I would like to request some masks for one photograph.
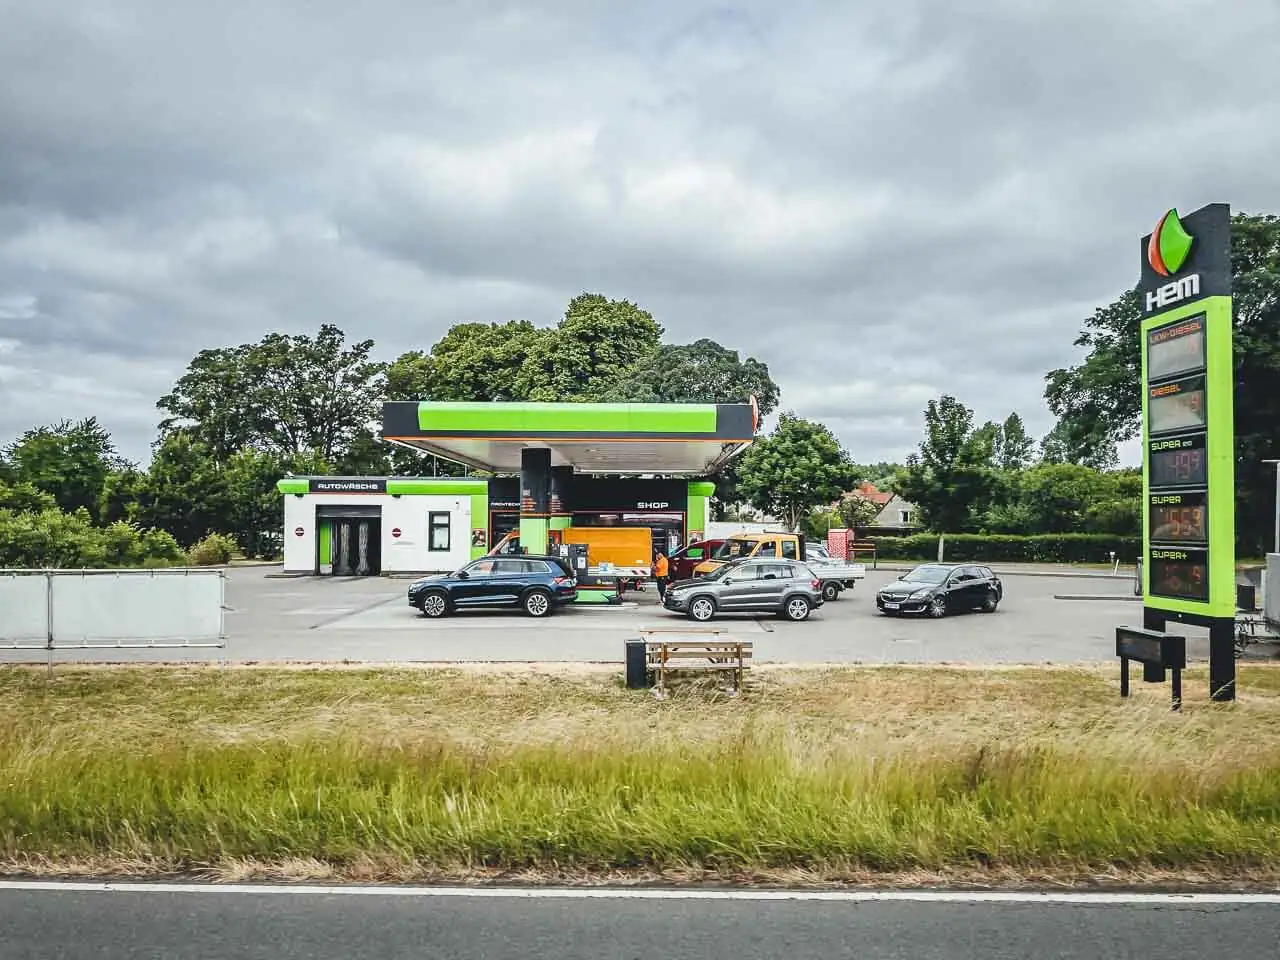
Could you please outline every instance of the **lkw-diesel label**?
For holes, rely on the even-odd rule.
[[[1199,333],[1204,329],[1204,322],[1201,318],[1180,323],[1155,331],[1151,335],[1151,344],[1163,343],[1168,340],[1188,335]]]
[[[1151,559],[1162,560],[1186,560],[1190,559],[1190,555],[1187,551],[1164,549],[1155,549],[1151,550]]]

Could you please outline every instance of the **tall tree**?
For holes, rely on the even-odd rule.
[[[1030,464],[1034,445],[1019,414],[1012,412],[999,427],[995,452],[995,463],[998,468],[1004,470],[1021,470]]]
[[[990,423],[974,429],[972,411],[952,396],[945,395],[937,400],[929,402],[924,413],[925,435],[918,452],[910,455],[897,481],[898,493],[921,508],[926,524],[940,532],[963,533],[975,524],[978,512],[985,509],[995,490],[993,462],[996,427]]]
[[[856,479],[854,466],[836,438],[825,425],[796,417],[792,412],[782,413],[773,432],[747,450],[738,468],[739,483],[743,495],[756,508],[779,519],[791,530],[795,530],[814,507],[834,502]]]
[[[739,353],[705,337],[689,344],[661,346],[653,355],[639,363],[628,375],[617,380],[600,395],[602,400],[624,402],[666,402],[743,403],[755,396],[762,417],[776,410],[781,391],[770,375],[767,365],[751,357],[740,359]]]
[[[124,468],[125,462],[117,455],[111,436],[93,416],[76,422],[68,420],[28,430],[5,452],[10,472],[15,480],[52,496],[61,510],[71,512],[83,507],[95,521],[100,517],[100,498],[107,478],[113,471]]]
[[[1246,554],[1262,550],[1267,542],[1275,502],[1273,469],[1261,460],[1280,458],[1280,388],[1280,217],[1238,214],[1232,220],[1232,258],[1234,305],[1237,523],[1238,549]],[[1076,366],[1051,371],[1046,377],[1046,397],[1062,428],[1045,453],[1089,463],[1081,454],[1095,445],[1129,440],[1140,434],[1140,303],[1136,287],[1086,320],[1076,344],[1089,349],[1085,359]]]
[[[630,376],[637,366],[649,360],[658,352],[663,329],[646,310],[627,300],[611,300],[600,294],[582,293],[569,303],[563,318],[553,332],[536,340],[516,379],[517,388],[524,399],[533,401],[594,400],[605,394],[621,377]]]
[[[386,380],[388,399],[400,400],[477,401],[509,401],[527,399],[518,380],[531,355],[550,332],[522,320],[498,324],[468,323],[455,325],[426,353],[415,351],[403,354],[388,367]]]
[[[222,470],[208,447],[188,433],[179,431],[170,433],[155,445],[152,461],[145,481],[138,493],[133,520],[143,526],[166,530],[184,547],[189,547],[210,533],[229,533],[230,506],[226,481]]]
[[[219,529],[232,535],[246,556],[269,558],[278,555],[282,530],[283,507],[276,484],[281,477],[289,473],[304,475],[328,473],[328,467],[317,455],[284,456],[246,448],[233,455],[222,474],[225,487],[227,508]]]
[[[208,451],[217,463],[226,463],[235,452],[249,446],[290,456],[314,452],[326,459],[334,459],[362,434],[376,426],[385,389],[383,364],[371,360],[372,339],[346,345],[343,332],[333,324],[322,325],[316,336],[271,333],[257,343],[200,351],[171,391],[156,404],[170,415],[161,422],[162,436],[181,429]]]

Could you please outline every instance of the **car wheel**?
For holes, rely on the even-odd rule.
[[[840,585],[834,582],[828,582],[823,585],[822,595],[826,601],[833,601],[837,599],[840,593]]]
[[[692,599],[689,604],[687,614],[689,618],[699,622],[705,622],[711,620],[715,614],[715,603],[711,598],[704,596],[699,596]]]
[[[786,600],[783,610],[783,615],[789,620],[796,622],[802,621],[807,619],[812,608],[810,601],[802,596],[794,596]]]
[[[997,609],[999,601],[994,591],[989,591],[984,599],[980,608],[983,613],[994,613]]]
[[[419,605],[424,615],[430,618],[439,618],[447,615],[449,606],[447,597],[443,591],[432,591],[424,595]]]
[[[545,617],[552,611],[552,603],[550,595],[544,590],[533,590],[523,598],[523,609],[531,617]]]
[[[945,616],[947,611],[947,603],[944,595],[939,595],[932,598],[928,608],[928,613],[931,618],[941,618]]]

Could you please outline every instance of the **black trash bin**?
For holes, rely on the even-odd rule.
[[[1237,583],[1236,588],[1236,605],[1238,610],[1245,611],[1252,611],[1256,610],[1256,589],[1254,585],[1250,583]]]
[[[628,689],[641,689],[651,686],[649,675],[646,664],[645,641],[638,639],[625,641],[625,671],[626,685]]]

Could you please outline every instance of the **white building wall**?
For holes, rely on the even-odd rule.
[[[286,572],[315,572],[316,550],[317,525],[315,515],[316,497],[286,494],[284,500],[283,567]]]
[[[346,504],[381,507],[381,559],[383,573],[410,572],[451,572],[468,562],[471,555],[470,540],[471,520],[470,497],[463,495],[429,496],[425,495],[307,494],[301,497],[287,493],[284,497],[284,535],[283,568],[289,572],[315,572],[318,529],[316,507]],[[429,550],[429,519],[432,512],[447,514],[449,519],[449,548],[446,552]],[[393,537],[393,531],[399,529],[400,537]]]
[[[468,562],[471,554],[470,541],[471,518],[470,497],[462,495],[435,496],[421,495],[405,495],[398,498],[387,496],[377,498],[383,505],[382,536],[382,564],[384,572],[452,572]],[[445,552],[429,550],[429,517],[432,512],[448,514],[449,520],[449,550]],[[397,538],[392,536],[393,529],[400,529],[401,535]]]

